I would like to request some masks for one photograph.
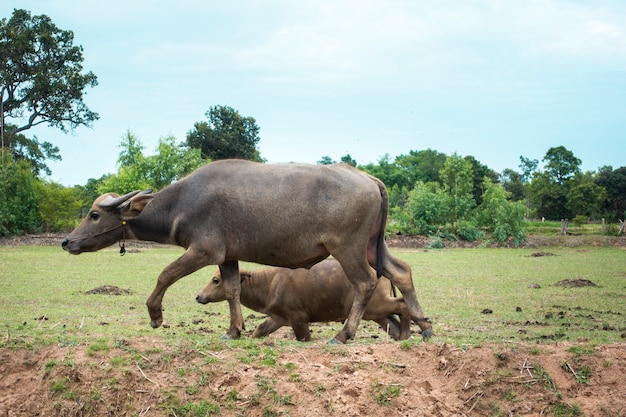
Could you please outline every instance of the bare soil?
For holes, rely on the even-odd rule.
[[[484,346],[464,350],[447,345],[424,343],[406,347],[399,343],[386,342],[329,347],[321,341],[295,347],[281,344],[273,337],[265,340],[258,358],[249,359],[249,350],[228,348],[216,350],[164,347],[154,340],[142,339],[116,341],[112,349],[94,352],[84,346],[65,347],[51,346],[35,349],[0,349],[0,416],[198,416],[202,415],[291,416],[329,415],[350,416],[372,415],[407,416],[621,416],[626,415],[626,344],[599,346],[582,354],[568,344],[555,344],[532,348],[521,346]],[[272,362],[262,359],[272,351]]]
[[[0,348],[0,417],[35,416],[202,416],[210,415],[255,416],[357,416],[366,415],[381,416],[626,416],[626,343],[591,347],[566,343],[531,345],[487,345],[465,349],[437,343],[436,336],[430,342],[420,343],[418,338],[410,343],[380,341],[364,343],[357,341],[341,346],[329,346],[324,339],[301,344],[283,342],[292,338],[289,330],[282,329],[258,345],[237,348],[221,340],[201,346],[165,346],[157,339],[110,340],[102,349],[94,349],[92,345]],[[60,244],[59,236],[20,237],[7,244]],[[11,346],[10,335],[6,334],[7,345]]]

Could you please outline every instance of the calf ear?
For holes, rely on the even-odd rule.
[[[133,197],[129,200],[127,205],[121,209],[122,218],[126,220],[134,218],[138,216],[143,210],[153,199],[153,194],[145,194],[141,193]]]

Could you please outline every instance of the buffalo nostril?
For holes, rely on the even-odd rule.
[[[61,243],[62,248],[65,248],[69,242],[69,241],[66,237]]]

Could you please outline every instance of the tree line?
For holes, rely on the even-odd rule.
[[[66,132],[80,125],[90,126],[100,117],[85,105],[83,98],[86,89],[98,86],[97,76],[83,69],[82,47],[73,45],[73,32],[59,29],[46,15],[33,16],[27,10],[15,9],[11,18],[0,20],[0,76],[0,136],[2,140],[0,160],[0,235],[68,230],[75,226],[97,196],[106,192],[124,193],[147,188],[158,190],[179,179],[201,165],[213,160],[235,158],[265,162],[258,149],[260,128],[253,117],[244,116],[231,107],[221,105],[210,107],[205,120],[195,123],[181,143],[171,136],[162,138],[153,154],[146,154],[144,145],[130,130],[121,137],[116,173],[89,179],[86,184],[67,187],[45,178],[51,173],[46,161],[61,160],[59,149],[48,142],[25,136],[28,129],[42,123]],[[626,168],[601,167],[597,172],[582,172],[580,159],[563,146],[548,149],[541,162],[520,156],[519,168],[497,173],[471,156],[447,155],[432,149],[411,150],[394,158],[386,155],[378,161],[359,166],[348,153],[338,161],[353,165],[381,179],[388,186],[390,201],[389,232],[426,235],[465,240],[491,239],[502,244],[520,244],[525,237],[524,221],[531,218],[568,219],[582,221],[605,219],[610,223],[626,217]],[[322,156],[318,164],[336,163],[330,156]]]

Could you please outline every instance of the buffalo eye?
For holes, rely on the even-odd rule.
[[[213,278],[212,283],[215,285],[219,285],[220,281],[218,278]]]
[[[98,220],[100,216],[98,212],[91,212],[90,215],[90,219],[96,221],[94,220]]]

